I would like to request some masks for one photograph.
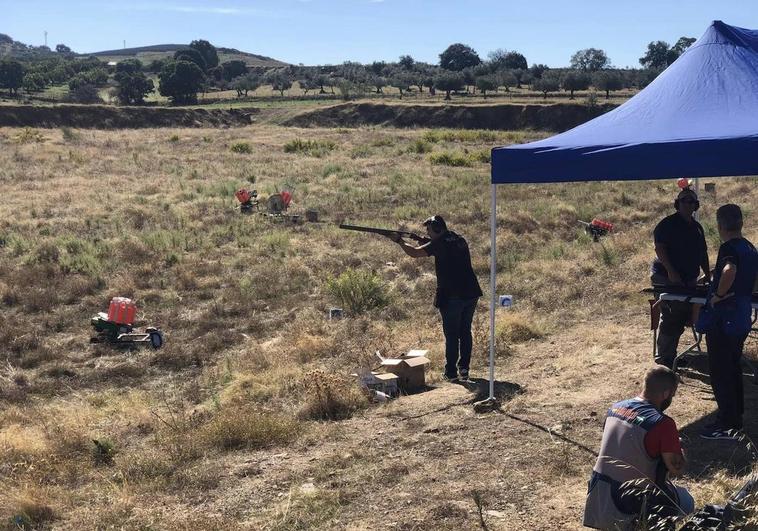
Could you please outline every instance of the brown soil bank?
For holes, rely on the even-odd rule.
[[[286,120],[283,125],[306,127],[310,126],[327,127],[347,127],[365,125],[384,125],[398,127],[440,127],[453,128],[514,130],[527,129],[557,131],[565,131],[600,115],[616,107],[612,105],[602,105],[591,107],[579,104],[525,105],[504,104],[494,105],[448,105],[442,106],[360,103],[346,103],[303,113]]]
[[[18,105],[1,105],[0,110],[0,126],[21,127],[64,127],[107,129],[128,128],[241,126],[248,125],[252,122],[251,116],[259,111],[253,108],[223,109],[128,107],[118,107],[99,105],[66,105],[44,106]]]

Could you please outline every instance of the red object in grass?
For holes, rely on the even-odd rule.
[[[692,180],[688,178],[684,177],[678,179],[677,184],[679,188],[683,190],[691,186],[692,182]]]
[[[280,194],[285,208],[289,208],[288,207],[291,201],[292,197],[291,193],[288,191],[282,191]]]
[[[613,224],[609,222],[600,220],[596,218],[591,221],[590,226],[603,230],[609,233],[612,232]]]
[[[115,297],[111,299],[108,312],[108,321],[119,324],[132,325],[135,319],[136,313],[136,304],[131,299],[122,297]]]
[[[248,190],[244,189],[239,189],[239,190],[235,192],[235,197],[237,198],[240,203],[244,204],[251,200],[251,194]]]

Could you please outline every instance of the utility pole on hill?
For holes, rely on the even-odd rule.
[[[46,30],[44,30],[44,44],[46,48],[47,46],[47,42],[48,31]]]

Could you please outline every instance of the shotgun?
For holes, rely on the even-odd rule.
[[[389,237],[396,235],[403,237],[412,239],[420,243],[426,243],[430,241],[429,238],[421,236],[412,232],[406,231],[394,230],[369,227],[340,224],[339,229],[359,231],[378,234]]]

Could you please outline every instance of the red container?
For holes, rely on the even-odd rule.
[[[244,204],[246,203],[251,199],[251,195],[249,191],[245,189],[239,189],[235,194],[236,197],[240,203]]]
[[[292,196],[290,192],[285,190],[280,193],[283,203],[285,208],[287,208],[291,202]]]
[[[612,232],[613,226],[613,224],[605,221],[600,220],[596,218],[591,221],[591,226],[604,230],[608,232]]]
[[[122,297],[113,297],[110,302],[108,314],[108,320],[117,324],[132,325],[135,319],[136,313],[136,304],[131,299]]]

